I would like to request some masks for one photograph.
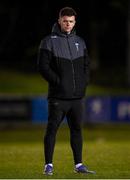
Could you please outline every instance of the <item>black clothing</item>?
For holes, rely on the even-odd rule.
[[[41,42],[39,50],[38,63],[38,68],[42,76],[48,81],[49,87],[48,97],[58,98],[63,99],[67,99],[82,98],[85,94],[86,87],[88,83],[89,79],[89,60],[85,43],[83,39],[76,35],[75,30],[73,30],[70,34],[66,34],[61,32],[59,27],[57,23],[53,27],[51,35],[48,36],[44,38]]]
[[[48,123],[45,136],[44,138],[44,142],[45,160],[46,164],[51,163],[52,163],[53,159],[53,154],[55,143],[56,134],[59,127],[65,116],[67,117],[68,127],[69,125],[70,131],[70,141],[73,152],[73,155],[75,164],[83,162],[82,161],[82,138],[81,127],[83,119],[84,111],[84,99],[63,100],[55,99],[51,98],[53,99],[49,99],[48,107],[49,113]]]
[[[47,80],[49,86],[48,95],[48,122],[46,132],[44,139],[44,144],[45,160],[45,164],[52,163],[53,158],[53,154],[55,143],[55,139],[58,128],[62,121],[66,115],[67,120],[70,130],[70,141],[73,153],[74,159],[75,164],[82,163],[82,141],[81,124],[83,117],[84,113],[84,106],[85,108],[83,97],[85,96],[85,92],[89,79],[89,60],[85,43],[83,39],[76,35],[74,28],[70,34],[61,32],[58,24],[55,24],[53,27],[52,33],[41,41],[38,57],[38,67],[39,71],[45,80]]]

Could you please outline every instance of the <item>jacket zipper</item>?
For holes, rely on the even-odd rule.
[[[68,47],[69,49],[71,60],[72,71],[73,79],[73,92],[75,92],[76,87],[75,78],[75,74],[74,76],[75,72],[73,63],[71,50],[68,38],[68,35],[67,37]]]

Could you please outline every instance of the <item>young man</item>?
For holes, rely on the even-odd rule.
[[[55,139],[58,128],[65,116],[66,116],[68,124],[70,131],[70,142],[73,153],[75,168],[74,167],[75,172],[84,173],[94,173],[88,170],[86,166],[82,164],[82,143],[81,123],[83,118],[84,100],[85,93],[86,87],[88,83],[89,77],[89,60],[85,43],[83,39],[76,35],[75,28],[76,18],[76,14],[75,10],[69,7],[65,7],[60,10],[58,22],[54,24],[51,34],[43,39],[40,44],[38,60],[38,65],[39,71],[44,79],[48,82],[49,87],[48,94],[48,122],[46,132],[44,139],[45,166],[44,171],[46,175],[53,175],[53,155],[55,143]]]

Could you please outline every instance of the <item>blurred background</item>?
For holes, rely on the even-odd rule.
[[[84,2],[71,0],[72,1],[67,1],[67,0],[59,2],[46,0],[36,3],[35,1],[30,3],[22,1],[12,1],[10,2],[6,1],[0,1],[0,20],[1,24],[0,33],[1,34],[0,39],[0,122],[4,122],[11,117],[12,119],[17,121],[18,116],[22,119],[37,119],[41,122],[46,119],[47,111],[46,94],[47,96],[47,83],[41,77],[37,69],[37,54],[41,39],[50,33],[53,25],[58,18],[58,14],[60,9],[65,6],[70,6],[74,8],[78,14],[76,30],[78,35],[79,35],[85,39],[91,61],[91,80],[86,92],[87,104],[86,110],[88,114],[88,121],[98,119],[102,121],[118,120],[122,117],[121,121],[129,121],[130,117],[130,101],[129,97],[130,93],[130,2],[127,0],[108,0],[104,1],[88,0]],[[95,116],[91,117],[92,112],[95,112]],[[106,110],[102,108],[106,106]]]
[[[104,178],[121,179],[130,178],[130,147],[129,143],[130,135],[130,0],[75,0],[53,1],[49,0],[37,1],[13,1],[1,0],[0,3],[0,163],[0,178],[10,178],[15,179],[24,178],[43,179],[42,173],[44,156],[43,155],[43,137],[47,120],[48,113],[47,100],[47,82],[42,78],[37,69],[37,58],[39,46],[42,39],[51,32],[52,26],[58,18],[59,10],[65,6],[70,6],[74,8],[78,14],[76,28],[77,34],[81,36],[86,42],[91,61],[90,74],[90,83],[86,91],[86,103],[83,133],[84,137],[84,146],[83,153],[84,161],[97,173],[93,178],[101,179]],[[66,120],[58,131],[54,162],[55,164],[55,173],[53,178],[85,178],[86,176],[75,175],[72,171],[73,165],[72,154],[69,143],[69,130],[66,126]],[[93,177],[88,175],[88,179]]]

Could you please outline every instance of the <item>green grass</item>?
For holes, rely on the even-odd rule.
[[[43,93],[43,94],[47,92],[47,84],[45,80],[44,81],[40,75],[40,74],[21,73],[16,72],[4,71],[0,71],[0,93],[6,94],[10,93],[11,94],[28,94],[26,95],[32,94],[36,94]]]
[[[96,127],[84,128],[83,131],[84,144],[83,149],[83,157],[84,163],[88,165],[89,168],[96,171],[96,175],[89,175],[75,174],[73,171],[73,160],[72,153],[69,142],[69,132],[68,128],[61,126],[58,132],[54,155],[54,175],[47,177],[42,174],[44,160],[43,153],[43,143],[44,127],[32,128],[18,128],[10,130],[6,129],[0,131],[0,178],[27,179],[25,178],[32,179],[56,178],[60,179],[64,178],[91,179],[112,179],[121,179],[130,178],[130,164],[129,166],[130,158],[130,146],[129,142],[130,132],[130,126],[116,126],[111,127]]]
[[[3,94],[19,94],[32,95],[47,94],[48,89],[47,82],[43,79],[39,73],[33,74],[27,73],[23,73],[8,71],[2,71],[1,69],[0,74],[0,93]],[[90,83],[90,84],[87,89],[86,93],[88,96],[91,95],[130,95],[130,88],[122,87],[114,87],[108,86],[110,87],[95,85]]]

